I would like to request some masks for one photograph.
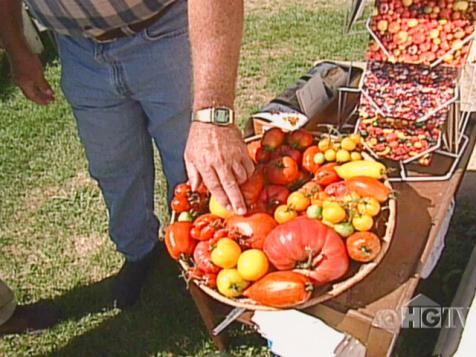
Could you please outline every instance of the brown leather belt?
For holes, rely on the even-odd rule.
[[[143,21],[131,24],[126,26],[122,28],[118,28],[110,30],[94,38],[95,41],[100,42],[110,42],[122,38],[129,36],[132,36],[144,30],[156,22],[166,11],[166,8],[158,13],[151,17]]]

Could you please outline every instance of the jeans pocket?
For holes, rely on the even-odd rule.
[[[143,31],[144,39],[151,41],[155,41],[160,39],[171,38],[186,34],[188,30],[187,2],[178,0],[173,3],[169,9],[164,10],[165,12],[163,16],[159,18],[156,22]]]

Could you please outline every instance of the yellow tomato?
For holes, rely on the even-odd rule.
[[[324,206],[322,214],[324,220],[334,224],[342,222],[346,217],[346,211],[337,203],[333,203],[326,206]]]
[[[347,203],[355,202],[360,199],[360,197],[356,192],[352,192],[347,194],[346,194],[343,199],[344,202]]]
[[[349,152],[354,150],[356,147],[356,143],[349,137],[345,137],[347,138],[342,139],[341,144],[342,149],[349,151]]]
[[[350,153],[346,150],[342,149],[336,153],[336,161],[339,163],[344,163],[350,161],[351,159]]]
[[[267,258],[263,251],[258,249],[249,249],[241,254],[238,260],[237,267],[238,271],[242,277],[246,280],[251,281],[255,281],[259,279],[265,275],[268,271],[269,267],[269,263]]]
[[[216,265],[222,268],[226,269],[235,267],[241,253],[241,249],[239,245],[233,240],[229,238],[221,238],[216,244],[211,253],[211,261]]]
[[[351,161],[357,161],[362,160],[362,156],[359,152],[355,151],[351,152]]]
[[[324,154],[326,161],[327,161],[331,162],[336,160],[336,151],[335,151],[332,149],[327,149]]]
[[[373,226],[374,222],[372,217],[368,215],[365,214],[361,215],[363,214],[359,215],[358,215],[353,218],[352,223],[354,227],[357,231],[369,231]]]
[[[210,213],[225,219],[233,215],[233,212],[227,210],[219,204],[215,197],[211,196],[209,203],[209,207]]]
[[[360,135],[358,134],[353,134],[348,137],[357,145],[361,143],[362,139]]]
[[[277,207],[274,213],[274,217],[276,221],[280,224],[281,224],[285,223],[294,219],[298,216],[297,211],[292,208],[286,205],[282,205]]]
[[[375,198],[369,197],[365,197],[359,202],[358,207],[358,211],[360,214],[367,215],[373,217],[379,214],[380,210],[381,209],[380,204]]]
[[[288,206],[295,210],[299,212],[302,211],[306,210],[308,206],[310,206],[311,202],[309,198],[302,192],[297,191],[292,193],[288,196],[287,202]]]
[[[225,296],[231,298],[240,296],[244,290],[249,286],[249,282],[244,279],[240,274],[237,269],[223,269],[218,273],[217,278],[217,288],[220,293]]]
[[[323,152],[327,150],[332,148],[332,142],[330,138],[323,138],[325,139],[321,139],[318,144],[318,148]]]

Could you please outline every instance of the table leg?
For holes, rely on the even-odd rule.
[[[220,321],[218,316],[214,308],[217,303],[213,300],[207,295],[198,287],[194,283],[190,283],[190,292],[209,333],[210,336],[217,347],[221,352],[225,352],[227,349],[229,341],[226,332],[221,332],[218,336],[214,336],[212,332],[215,327]]]

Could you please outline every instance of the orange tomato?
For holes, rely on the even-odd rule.
[[[311,203],[310,199],[303,193],[298,191],[296,192],[291,193],[287,200],[287,202],[288,206],[299,212],[306,210],[310,205]]]
[[[290,221],[296,218],[298,215],[297,211],[290,207],[286,205],[282,205],[277,207],[275,212],[274,215],[275,220],[280,224],[282,224]]]
[[[381,244],[379,238],[374,234],[370,232],[359,232],[354,234],[347,238],[346,243],[347,251],[349,255],[353,260],[361,262],[368,262],[373,260],[379,253],[381,249]]]

